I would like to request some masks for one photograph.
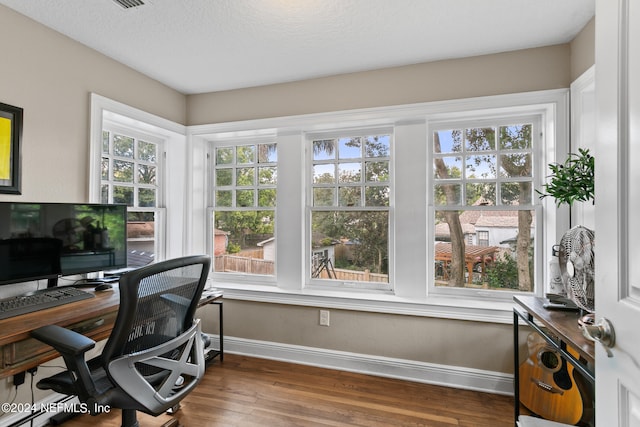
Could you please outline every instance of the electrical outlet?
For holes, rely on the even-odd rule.
[[[327,310],[320,310],[319,315],[319,324],[322,326],[330,326],[330,312]]]

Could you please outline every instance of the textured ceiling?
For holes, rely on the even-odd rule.
[[[209,92],[293,81],[338,74],[563,43],[570,41],[594,15],[596,0],[143,0],[145,5],[125,10],[112,0],[0,0],[5,5],[185,94]]]

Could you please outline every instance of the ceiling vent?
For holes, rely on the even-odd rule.
[[[142,0],[113,0],[116,4],[120,5],[122,8],[127,9],[133,8],[141,6],[145,4]]]

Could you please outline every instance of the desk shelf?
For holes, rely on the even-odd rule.
[[[513,310],[514,314],[513,321],[514,345],[514,394],[515,400],[514,409],[515,421],[517,421],[520,414],[520,358],[519,349],[520,345],[519,330],[520,320],[542,336],[549,346],[556,351],[593,386],[595,385],[595,352],[593,342],[585,338],[578,327],[578,322],[580,315],[576,312],[570,311],[548,310],[543,305],[547,299],[529,296],[515,296],[514,300],[515,304]],[[578,353],[579,359],[567,350],[567,345]]]

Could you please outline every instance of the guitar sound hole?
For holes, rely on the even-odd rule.
[[[539,352],[539,359],[542,366],[546,369],[553,373],[553,378],[556,384],[560,389],[567,390],[571,389],[572,385],[571,379],[568,373],[566,365],[563,359],[560,358],[559,354],[553,351],[546,350]]]
[[[549,370],[553,372],[557,371],[560,366],[560,361],[556,353],[551,351],[543,351],[539,356],[540,361],[543,366]]]

